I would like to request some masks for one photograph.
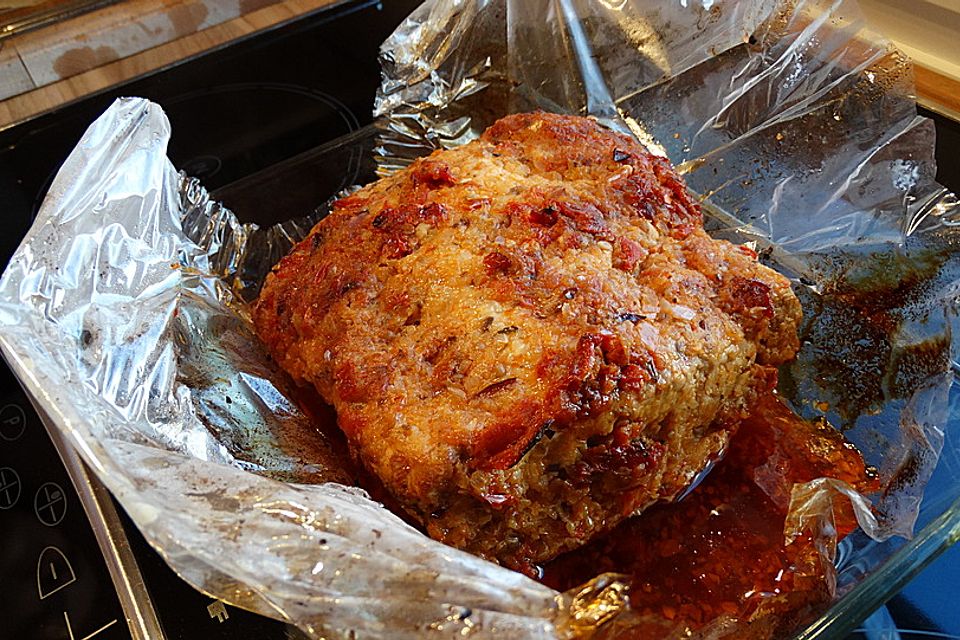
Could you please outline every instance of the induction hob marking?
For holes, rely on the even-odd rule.
[[[114,619],[102,626],[98,629],[78,640],[89,640],[117,623],[117,619]],[[68,633],[69,640],[77,640],[72,629],[69,618],[68,613],[64,610],[64,617]]]
[[[45,525],[49,527],[55,526],[61,522],[65,516],[67,504],[65,494],[63,490],[57,483],[47,482],[38,489],[34,501],[34,505],[35,513],[39,520]]]
[[[43,600],[58,591],[68,586],[77,580],[75,573],[70,563],[62,552],[57,547],[49,546],[44,548],[39,557],[37,567],[37,584],[39,599]]]
[[[21,484],[19,476],[15,470],[9,467],[2,467],[0,470],[0,509],[6,510],[11,508],[18,502],[21,491]]]
[[[0,438],[9,441],[14,441],[20,438],[24,434],[26,423],[26,417],[24,411],[19,405],[13,404],[7,404],[0,409]]]
[[[223,601],[217,600],[208,605],[207,608],[209,614],[211,618],[216,618],[218,622],[222,623],[229,618],[229,613],[225,606]]]

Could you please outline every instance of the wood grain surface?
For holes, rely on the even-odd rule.
[[[918,101],[925,106],[954,120],[960,121],[960,82],[923,66],[915,65],[915,77]]]
[[[76,17],[63,23],[6,39],[0,48],[0,130],[91,94],[193,57],[238,39],[301,17],[335,3],[339,0],[127,0],[116,5]]]
[[[127,0],[74,18],[66,22],[2,40],[0,48],[0,130],[93,93],[141,76],[263,30],[298,18],[334,3],[339,0]],[[921,65],[916,65],[916,86],[918,101],[926,107],[960,121],[960,82]]]

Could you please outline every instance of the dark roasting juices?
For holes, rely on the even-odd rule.
[[[827,476],[842,480],[866,494],[876,490],[874,475],[856,451],[830,425],[802,421],[773,395],[762,400],[756,414],[742,423],[727,454],[700,485],[678,503],[658,505],[618,526],[614,531],[583,548],[555,559],[545,567],[543,582],[559,590],[569,590],[606,571],[626,575],[630,586],[631,615],[621,616],[610,636],[640,638],[711,631],[722,637],[721,624],[731,619],[750,620],[749,637],[769,637],[800,622],[812,608],[825,603],[832,597],[832,533],[829,516],[809,519],[791,544],[786,544],[784,526],[788,513],[792,485]],[[857,523],[847,500],[841,496],[832,502],[838,538],[854,529]],[[745,638],[743,625],[733,635]]]

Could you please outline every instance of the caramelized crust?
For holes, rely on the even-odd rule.
[[[281,365],[299,382],[312,385],[337,409],[339,422],[359,458],[436,538],[521,569],[577,546],[654,502],[674,499],[722,449],[756,393],[775,385],[775,367],[795,354],[800,307],[785,278],[757,263],[754,252],[706,236],[698,207],[669,163],[631,140],[584,118],[536,113],[505,117],[469,145],[436,153],[335,203],[334,209],[269,275],[253,314],[257,331]]]

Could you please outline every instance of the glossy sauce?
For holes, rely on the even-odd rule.
[[[812,609],[829,601],[832,596],[832,558],[825,557],[833,543],[829,521],[812,520],[791,544],[785,544],[784,525],[788,513],[791,485],[827,476],[843,480],[866,494],[876,490],[875,474],[865,466],[860,454],[829,425],[802,421],[772,395],[760,402],[756,414],[742,423],[726,455],[701,484],[680,502],[655,506],[583,548],[555,559],[544,568],[543,582],[559,590],[569,590],[605,571],[626,574],[630,587],[631,615],[619,619],[617,638],[661,637],[668,633],[683,637],[712,629],[717,637],[770,637],[800,623]],[[840,538],[854,529],[857,523],[846,499],[834,500],[835,526]],[[733,620],[751,622],[727,633],[719,632],[718,624]]]

